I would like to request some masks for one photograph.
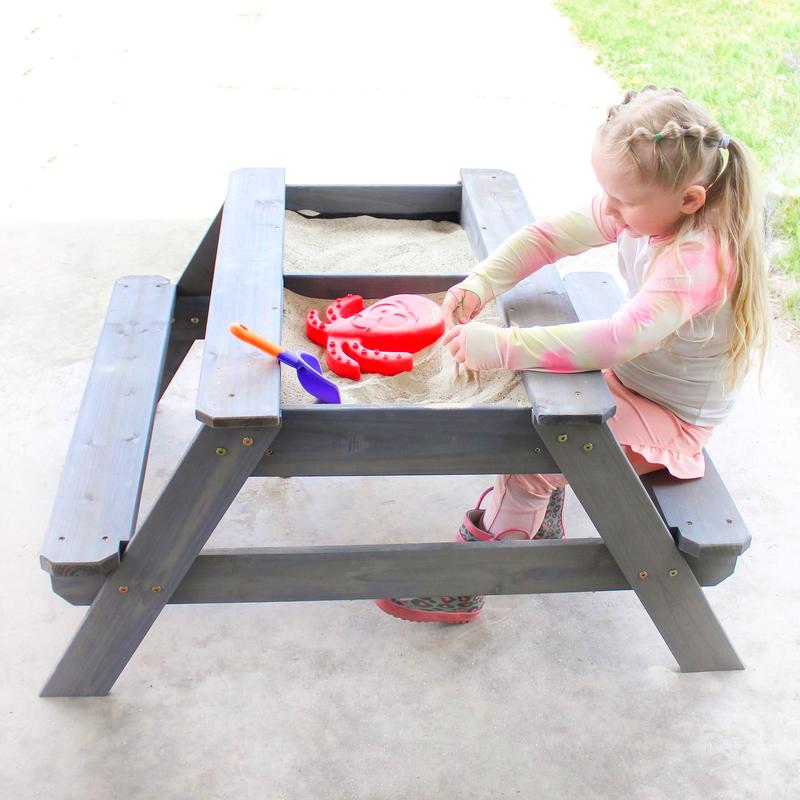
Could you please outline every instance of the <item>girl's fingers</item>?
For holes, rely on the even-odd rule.
[[[446,329],[450,328],[454,325],[467,323],[479,313],[481,306],[481,300],[475,292],[457,287],[453,287],[447,291],[441,307]]]
[[[461,321],[454,318],[458,309],[460,309],[460,301],[455,290],[451,289],[447,291],[444,301],[442,304],[442,314],[446,329],[450,329],[455,324]]]
[[[444,333],[442,340],[442,344],[446,345],[454,338],[459,335],[460,330],[462,326],[458,325],[454,325],[448,330]]]
[[[464,326],[458,325],[447,332],[443,341],[449,352],[456,361],[460,363],[464,363],[466,356],[466,334]]]
[[[457,286],[448,289],[441,306],[442,316],[447,330],[454,325],[467,323],[480,313],[481,306],[481,300],[477,293],[471,290],[467,290]]]
[[[461,308],[462,312],[460,322],[465,323],[476,317],[480,310],[481,306],[481,301],[477,294],[469,290],[463,290],[463,295],[461,301]]]

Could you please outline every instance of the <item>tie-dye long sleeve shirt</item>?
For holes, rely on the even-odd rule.
[[[668,247],[666,238],[633,236],[603,212],[602,199],[597,196],[586,209],[539,221],[523,227],[480,263],[460,286],[475,292],[484,303],[508,290],[541,267],[561,258],[614,242],[618,244],[619,268],[628,289],[626,301],[610,319],[546,326],[501,328],[474,322],[466,330],[466,366],[473,369],[497,368],[576,372],[612,367],[622,382],[631,389],[672,409],[681,418],[696,425],[717,425],[733,406],[733,394],[724,386],[733,321],[729,294],[735,279],[730,257],[721,262],[718,243],[710,232],[700,232],[681,243],[680,248]]]

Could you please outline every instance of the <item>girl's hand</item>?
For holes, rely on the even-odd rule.
[[[481,311],[481,299],[475,292],[455,286],[449,289],[442,304],[442,313],[446,330],[451,329],[454,325],[467,323]]]
[[[508,368],[506,352],[507,352],[510,329],[499,327],[478,322],[473,322],[468,325],[455,325],[444,333],[442,342],[457,363],[465,365],[468,369],[477,370]]]
[[[466,334],[467,326],[458,324],[448,329],[443,336],[442,343],[453,357],[457,363],[462,364],[466,362]]]

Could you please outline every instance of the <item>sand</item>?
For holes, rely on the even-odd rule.
[[[386,220],[364,216],[341,219],[316,219],[288,211],[286,217],[284,273],[338,272],[343,273],[467,273],[476,262],[463,229],[455,223],[426,221]],[[453,359],[439,342],[415,354],[413,371],[390,377],[366,373],[356,382],[330,373],[324,362],[323,350],[305,337],[305,315],[313,307],[322,315],[330,300],[306,298],[285,289],[281,342],[289,350],[311,352],[322,361],[324,373],[338,384],[343,404],[444,404],[451,405],[496,404],[527,405],[527,399],[518,374],[502,370],[480,372],[468,378],[463,367],[457,375]],[[300,386],[293,370],[282,366],[281,396],[283,406],[315,402]],[[491,302],[478,318],[499,325],[495,304]],[[426,295],[441,304],[445,293]],[[380,298],[365,298],[366,306]]]

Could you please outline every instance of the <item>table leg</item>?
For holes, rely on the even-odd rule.
[[[535,426],[618,565],[658,629],[683,671],[730,670],[744,668],[709,604],[699,584],[607,424],[535,424]]]
[[[177,284],[179,296],[192,295],[209,295],[212,286],[224,206],[219,211],[210,225],[203,239],[190,260]]]
[[[41,696],[98,696],[107,694],[164,606],[189,569],[210,535],[271,443],[278,429],[214,429],[201,426],[173,475],[145,521],[128,546],[119,567],[108,576],[52,675],[41,692]]]

